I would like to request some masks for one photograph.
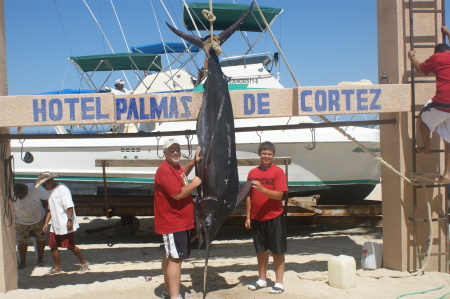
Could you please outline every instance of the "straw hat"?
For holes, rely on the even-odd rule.
[[[35,181],[34,186],[36,188],[37,188],[43,183],[52,178],[57,177],[59,176],[55,174],[52,174],[48,171],[44,172],[43,172],[38,175],[38,179]]]

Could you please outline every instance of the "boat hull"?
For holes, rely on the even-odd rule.
[[[380,169],[378,161],[352,142],[342,139],[338,141],[334,135],[328,141],[324,136],[330,135],[329,129],[316,130],[315,147],[311,150],[307,149],[313,147],[309,129],[265,132],[261,137],[254,133],[236,133],[238,158],[257,158],[257,146],[261,141],[269,140],[276,144],[276,157],[291,157],[292,163],[288,167],[281,165],[287,174],[290,196],[308,196],[320,194],[320,204],[352,204],[364,199],[380,181]],[[33,181],[39,173],[45,171],[57,173],[62,181],[67,184],[75,195],[104,195],[102,167],[95,167],[95,159],[159,159],[162,155],[162,147],[155,138],[132,138],[25,140],[23,152],[30,151],[34,157],[33,163],[27,164],[20,159],[21,145],[18,141],[12,141],[12,152],[15,158],[15,177],[17,181]],[[106,171],[108,191],[108,196],[152,196],[153,180],[157,167],[108,167]],[[374,129],[355,128],[354,133],[365,137],[364,145],[375,152],[379,151],[379,143],[375,135],[371,141],[367,136],[371,134],[377,135]],[[239,166],[239,177],[241,182],[246,180],[247,174],[255,166]],[[184,153],[188,155],[187,142],[180,139],[181,146]],[[197,141],[195,136],[192,140],[192,150],[195,151]]]

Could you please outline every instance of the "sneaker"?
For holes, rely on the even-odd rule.
[[[170,298],[170,291],[164,289],[164,290],[161,295],[161,298]],[[188,298],[190,294],[187,292],[183,292],[179,294],[178,298],[185,299],[183,298]]]
[[[170,291],[165,289],[164,290],[161,295],[161,298],[170,298]]]

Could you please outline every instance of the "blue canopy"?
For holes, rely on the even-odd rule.
[[[36,95],[55,94],[79,94],[90,93],[94,93],[98,92],[94,90],[72,89],[61,89],[63,90],[52,91],[40,93],[33,94]]]
[[[182,53],[186,51],[186,47],[190,48],[191,44],[186,42],[186,46],[182,43],[176,43],[172,42],[166,43],[159,42],[159,43],[150,44],[141,46],[133,47],[131,47],[131,51],[135,53],[145,53],[154,54],[177,53]],[[190,49],[191,52],[197,52],[201,49],[195,46],[192,46]]]

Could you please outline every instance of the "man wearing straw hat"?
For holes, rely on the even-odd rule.
[[[50,193],[48,201],[49,206],[47,215],[44,223],[43,230],[45,234],[48,230],[48,225],[50,220],[52,220],[52,224],[50,227],[49,247],[51,248],[51,253],[54,263],[54,267],[49,270],[48,274],[50,275],[63,273],[60,266],[60,254],[58,248],[66,248],[74,253],[79,258],[81,265],[81,267],[78,273],[85,273],[89,268],[89,264],[84,257],[80,249],[75,245],[74,236],[74,232],[80,227],[77,221],[73,203],[71,193],[67,186],[54,180],[58,175],[48,172],[44,172],[39,174],[38,178],[35,182],[35,188],[42,186]]]

